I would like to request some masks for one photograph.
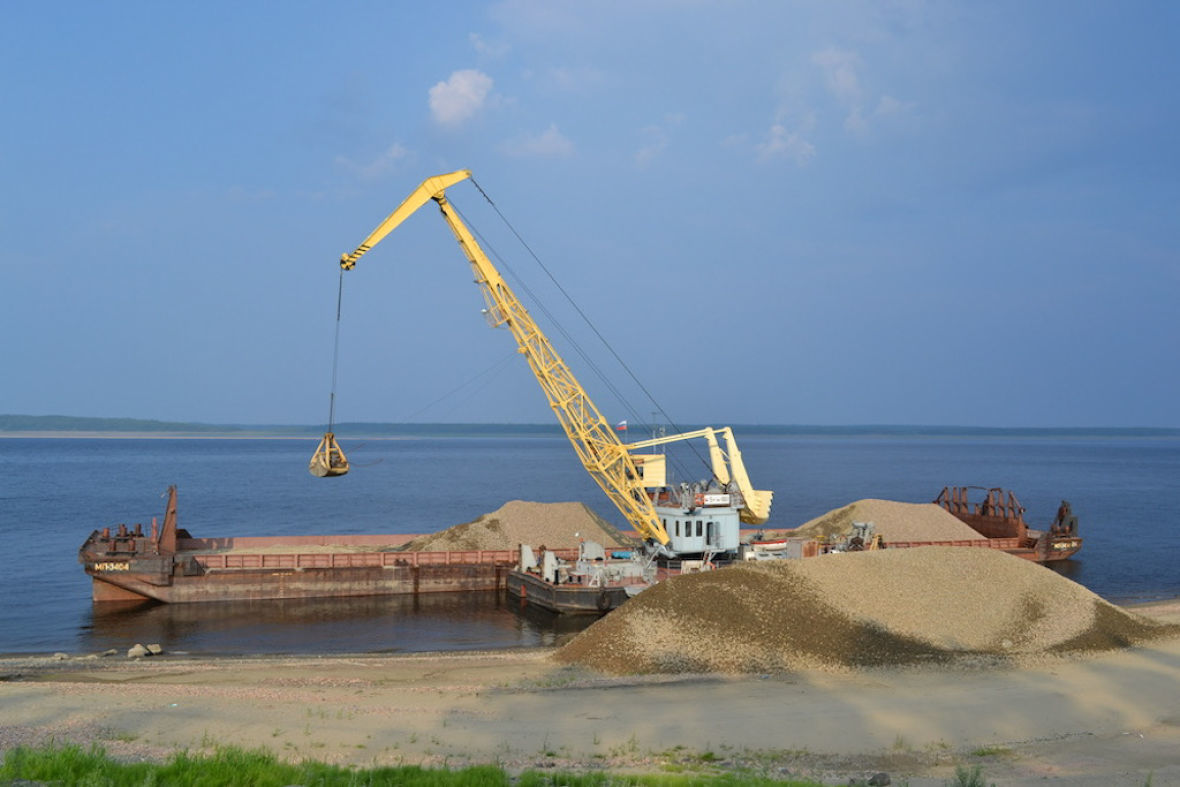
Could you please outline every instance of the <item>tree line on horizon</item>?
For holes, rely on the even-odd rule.
[[[1149,427],[1014,427],[891,425],[812,425],[728,424],[745,435],[882,436],[1041,436],[1050,437],[1075,436],[1180,437],[1180,428]],[[222,434],[271,436],[290,435],[316,435],[322,430],[322,425],[238,424],[211,424],[196,422],[176,422],[147,419],[43,415],[0,415],[0,432],[72,432]],[[348,422],[335,425],[335,434],[345,436],[416,435],[425,436],[469,436],[518,435],[559,436],[563,433],[559,424],[465,423],[405,423]],[[646,435],[649,426],[631,429],[637,440]],[[697,429],[704,425],[678,425],[685,431]]]

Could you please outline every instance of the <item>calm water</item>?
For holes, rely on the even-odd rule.
[[[314,479],[305,468],[315,440],[0,439],[0,531],[6,543],[0,576],[0,653],[84,652],[127,647],[136,642],[159,642],[168,650],[213,653],[380,652],[552,645],[577,627],[554,616],[524,615],[493,593],[438,597],[114,608],[89,602],[90,582],[76,562],[77,548],[93,529],[122,522],[145,522],[162,514],[166,486],[180,486],[180,524],[196,536],[427,532],[470,520],[512,499],[548,501],[582,500],[620,525],[604,496],[581,469],[565,438],[538,436],[345,441],[355,470],[339,479]],[[1180,544],[1174,502],[1180,499],[1180,438],[850,436],[738,436],[755,486],[776,491],[771,526],[790,527],[858,498],[875,497],[917,502],[931,501],[944,485],[975,484],[1013,488],[1025,506],[1030,526],[1047,526],[1062,498],[1070,500],[1087,544],[1079,556],[1058,570],[1109,600],[1130,601],[1180,596],[1180,571],[1174,567]],[[694,456],[684,455],[685,475],[697,475]]]

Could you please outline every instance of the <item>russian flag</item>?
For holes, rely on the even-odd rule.
[[[627,431],[628,425],[627,420],[623,420],[615,425],[614,429],[617,431]]]

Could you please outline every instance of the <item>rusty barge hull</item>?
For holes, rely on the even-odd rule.
[[[997,487],[966,487],[945,487],[934,502],[995,545],[1014,555],[1041,563],[1054,562],[1070,558],[1080,550],[1083,542],[1078,533],[1078,522],[1068,501],[1062,501],[1055,518],[1046,531],[1029,529],[1024,519],[1025,509],[1013,493]],[[973,490],[987,492],[978,504],[970,499]]]
[[[426,552],[398,551],[413,534],[268,537],[193,538],[177,527],[176,489],[171,487],[162,528],[153,520],[149,534],[141,526],[96,529],[79,550],[79,561],[92,580],[92,598],[95,602],[148,600],[171,604],[229,601],[332,598],[501,590],[519,555],[513,550],[489,550]],[[561,557],[576,557],[577,550],[554,550]]]
[[[92,597],[94,601],[150,600],[165,603],[193,603],[229,601],[330,598],[492,590],[503,589],[507,565],[489,561],[410,565],[337,566],[321,568],[299,567],[280,568],[274,567],[216,569],[189,576],[168,576],[142,571],[133,563],[125,570],[87,570],[92,578]],[[296,562],[300,555],[285,556]],[[428,553],[442,556],[449,553]]]
[[[250,538],[249,550],[268,548],[268,552],[242,551],[243,546],[215,552],[182,548],[169,555],[135,555],[116,549],[85,550],[80,557],[92,583],[92,598],[95,602],[149,600],[164,603],[196,603],[226,601],[329,598],[500,590],[506,587],[506,576],[516,561],[516,551],[498,550],[430,552],[356,551],[356,539],[397,544],[413,536],[324,536],[324,549],[312,552],[278,537],[266,548],[258,545],[267,539]],[[571,557],[577,550],[554,550]]]
[[[550,611],[565,614],[604,614],[620,606],[630,597],[625,587],[616,585],[593,587],[577,585],[555,585],[529,573],[511,569],[506,576],[506,588],[509,596]]]

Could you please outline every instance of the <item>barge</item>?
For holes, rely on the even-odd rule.
[[[178,526],[176,486],[168,489],[168,498],[162,526],[154,518],[147,533],[142,524],[95,530],[80,548],[78,558],[92,581],[92,599],[97,602],[118,601],[152,601],[164,603],[353,597],[504,589],[507,575],[519,558],[514,550],[431,551],[399,551],[414,535],[330,535],[318,536],[194,538]],[[576,559],[577,549],[554,549],[555,557]]]
[[[706,569],[725,562],[712,559],[732,554],[744,560],[812,557],[820,551],[815,541],[806,539],[751,539],[736,552],[729,542],[736,539],[738,521],[732,504],[681,511],[663,508],[670,533],[688,545],[691,535],[702,559],[652,563],[649,556],[609,555],[595,542],[584,542],[579,549],[549,549],[536,556],[525,546],[518,550],[406,551],[402,547],[415,536],[406,534],[196,538],[178,526],[176,486],[170,487],[162,525],[154,518],[147,533],[142,524],[95,530],[79,550],[78,559],[91,579],[93,601],[148,601],[172,603],[406,595],[445,592],[505,590],[524,604],[560,613],[604,613],[619,606],[642,589],[673,574]],[[1046,532],[1029,528],[1024,520],[1024,508],[1012,493],[989,488],[982,502],[972,503],[968,496],[973,487],[946,487],[934,502],[986,538],[962,541],[888,542],[889,549],[932,545],[995,548],[1042,564],[1071,558],[1081,547],[1077,519],[1066,500]]]
[[[539,556],[527,545],[521,545],[517,565],[507,574],[506,587],[509,596],[519,599],[522,605],[531,605],[562,614],[603,614],[616,608],[657,581],[657,568],[653,562],[629,551],[607,553],[600,543],[584,540],[578,547],[576,559],[571,561],[563,557],[558,550],[539,549]]]
[[[998,487],[965,487],[945,487],[934,502],[987,539],[987,545],[1003,549],[1011,554],[1040,563],[1056,562],[1070,558],[1080,550],[1083,541],[1078,534],[1078,521],[1068,501],[1062,500],[1054,520],[1046,531],[1030,529],[1024,519],[1025,509],[1012,492]],[[976,490],[985,492],[983,499],[977,503],[970,501],[971,493]]]

